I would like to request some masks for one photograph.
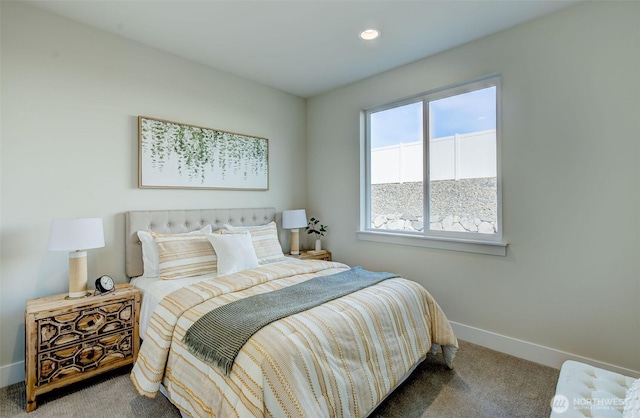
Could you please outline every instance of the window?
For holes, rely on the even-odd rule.
[[[360,239],[505,255],[507,246],[502,241],[499,141],[500,81],[499,76],[492,76],[374,108],[365,111],[363,198]]]

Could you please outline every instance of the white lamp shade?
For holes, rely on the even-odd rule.
[[[50,232],[48,250],[54,250],[73,251],[104,247],[105,245],[103,223],[102,218],[73,218],[69,219],[52,219]]]
[[[307,220],[306,213],[304,209],[298,209],[294,210],[287,210],[283,211],[283,216],[282,220],[284,229],[295,229],[305,227],[307,226]]]

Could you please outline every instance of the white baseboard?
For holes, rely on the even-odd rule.
[[[569,360],[573,360],[583,362],[591,365],[625,375],[638,378],[640,377],[640,371],[630,369],[595,360],[576,355],[540,345],[469,326],[450,321],[453,329],[459,339],[466,341],[501,352],[551,367],[559,369],[564,361]]]
[[[23,360],[19,362],[3,366],[0,366],[0,388],[14,384],[25,380],[25,365]]]

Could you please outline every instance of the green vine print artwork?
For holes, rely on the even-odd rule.
[[[255,137],[140,116],[139,121],[140,187],[226,188],[235,189],[268,190],[268,139]]]

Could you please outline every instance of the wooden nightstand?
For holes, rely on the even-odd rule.
[[[309,254],[308,251],[300,251],[300,255],[287,255],[287,256],[303,260],[309,260],[313,259],[314,260],[318,260],[331,261],[332,259],[331,253],[329,252],[328,251],[320,254]]]
[[[137,357],[139,346],[139,333],[138,324],[141,296],[136,288],[128,284],[118,284],[113,292],[105,294],[76,299],[65,299],[66,293],[27,301],[25,316],[26,357],[25,361],[26,381],[27,413],[37,409],[36,396],[116,368],[133,363]]]

